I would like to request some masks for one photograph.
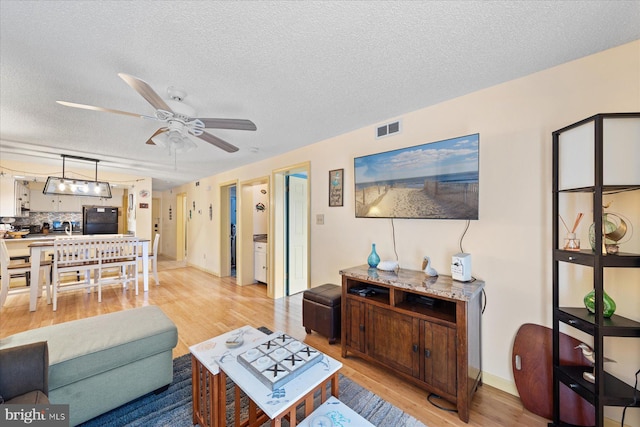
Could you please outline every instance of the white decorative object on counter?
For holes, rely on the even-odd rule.
[[[423,265],[422,265],[424,273],[428,275],[429,276],[438,276],[438,275],[437,271],[433,268],[431,266],[431,262],[430,257],[426,256],[425,256],[423,260]]]
[[[398,262],[394,261],[383,261],[378,264],[377,268],[380,270],[385,271],[395,271],[399,266]]]

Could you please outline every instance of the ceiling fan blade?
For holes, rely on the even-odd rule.
[[[144,81],[136,77],[123,73],[118,73],[118,76],[122,78],[125,82],[135,90],[143,97],[157,110],[162,110],[170,112],[174,112],[172,110],[166,103],[151,87],[151,86]]]
[[[196,136],[199,138],[224,150],[228,152],[235,152],[239,150],[238,147],[235,146],[217,137],[206,132],[201,133],[203,134]]]
[[[55,101],[58,103],[65,106],[89,110],[105,112],[127,115],[135,117],[150,118],[150,117],[139,114],[118,110],[111,109],[107,108],[88,105],[75,103],[64,101]]]
[[[170,129],[165,127],[163,128],[159,128],[146,142],[146,144],[151,145],[156,145],[154,141],[153,142],[153,138],[161,134],[162,133],[166,132]]]
[[[199,118],[204,124],[206,128],[230,129],[237,130],[246,130],[253,131],[258,130],[256,126],[252,121],[244,119],[232,119],[210,118]]]

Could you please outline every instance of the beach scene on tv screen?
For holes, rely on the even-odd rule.
[[[389,218],[474,219],[478,219],[479,181],[479,134],[475,134],[354,158],[354,164],[356,217]]]

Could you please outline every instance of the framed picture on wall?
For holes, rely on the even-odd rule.
[[[329,171],[329,207],[343,206],[343,195],[344,173],[344,169],[338,169]]]

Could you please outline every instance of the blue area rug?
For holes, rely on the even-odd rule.
[[[82,424],[82,427],[128,427],[141,426],[192,427],[191,355],[184,355],[173,360],[174,370],[173,382],[166,391],[158,394],[151,393]],[[426,427],[424,424],[347,378],[340,374],[339,379],[340,400],[374,425],[381,427]],[[227,413],[227,425],[233,425],[232,403],[228,400]],[[229,391],[232,386],[230,382],[226,385]],[[233,396],[232,392],[227,394],[229,399]],[[358,427],[350,423],[348,427]],[[282,425],[288,425],[285,419]]]

